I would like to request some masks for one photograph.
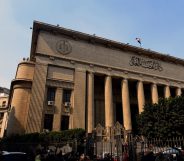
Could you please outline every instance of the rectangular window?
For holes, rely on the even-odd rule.
[[[55,101],[55,98],[56,88],[50,87],[48,87],[47,94],[47,101]]]
[[[6,105],[6,101],[3,101],[2,103],[2,107],[5,107]]]
[[[53,121],[53,115],[51,114],[45,114],[44,121],[44,129],[49,129],[47,130],[52,131]]]
[[[59,129],[64,130],[68,130],[69,128],[69,116],[62,115],[61,120],[61,128]]]
[[[4,113],[0,113],[0,119],[3,119]]]
[[[63,103],[67,102],[71,102],[71,90],[67,89],[64,89],[63,92]]]

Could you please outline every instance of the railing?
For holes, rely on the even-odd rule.
[[[180,136],[182,137],[164,138],[145,139],[145,138],[136,142],[136,150],[137,160],[141,160],[141,158],[149,158],[155,159],[155,161],[161,160],[163,159],[173,161],[173,160],[178,161],[176,160],[184,161],[184,136]]]

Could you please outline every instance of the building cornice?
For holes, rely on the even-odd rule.
[[[162,61],[165,61],[176,64],[184,65],[184,60],[173,56],[167,55],[155,51],[149,50],[151,49],[146,49],[119,42],[111,40],[96,36],[97,35],[92,35],[68,29],[58,26],[51,25],[49,24],[36,21],[34,21],[33,24],[32,40],[30,57],[34,62],[35,56],[36,48],[39,32],[42,31],[51,32],[55,34],[68,36],[76,40],[81,40],[97,44],[102,45],[107,47],[125,51],[133,52],[137,54],[138,55],[145,56],[151,58],[158,59]]]
[[[139,77],[145,78],[144,81],[145,82],[153,82],[160,79],[165,81],[174,82],[177,84],[181,84],[182,84],[182,88],[184,88],[184,80],[178,79],[173,78],[164,76],[157,74],[150,74],[143,72],[132,70],[125,68],[120,68],[112,66],[108,66],[103,64],[94,63],[80,60],[79,59],[59,57],[60,56],[53,56],[54,60],[56,59],[62,62],[63,63],[59,63],[56,65],[55,62],[49,57],[51,56],[40,53],[37,53],[37,56],[43,57],[47,59],[47,62],[49,66],[56,66],[60,65],[59,66],[64,68],[75,69],[82,66],[82,69],[84,69],[87,71],[93,71],[96,73],[101,74],[105,74],[112,73],[112,76],[125,77],[126,77],[129,79],[134,79],[131,75],[135,75]],[[136,80],[140,80],[141,79],[136,77]],[[158,83],[161,84],[167,84],[165,83]],[[38,62],[36,63],[41,63],[42,65],[42,62]],[[117,72],[120,74],[115,74]],[[152,81],[149,80],[152,79]],[[146,79],[149,78],[151,79]],[[176,85],[178,86],[180,85]],[[77,66],[78,65],[80,66]]]

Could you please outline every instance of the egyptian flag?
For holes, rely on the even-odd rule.
[[[141,39],[140,38],[136,38],[136,40],[141,46]]]

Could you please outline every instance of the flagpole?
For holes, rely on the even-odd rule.
[[[140,47],[142,47],[141,43],[141,39],[137,37],[137,38],[134,39],[140,44]]]

